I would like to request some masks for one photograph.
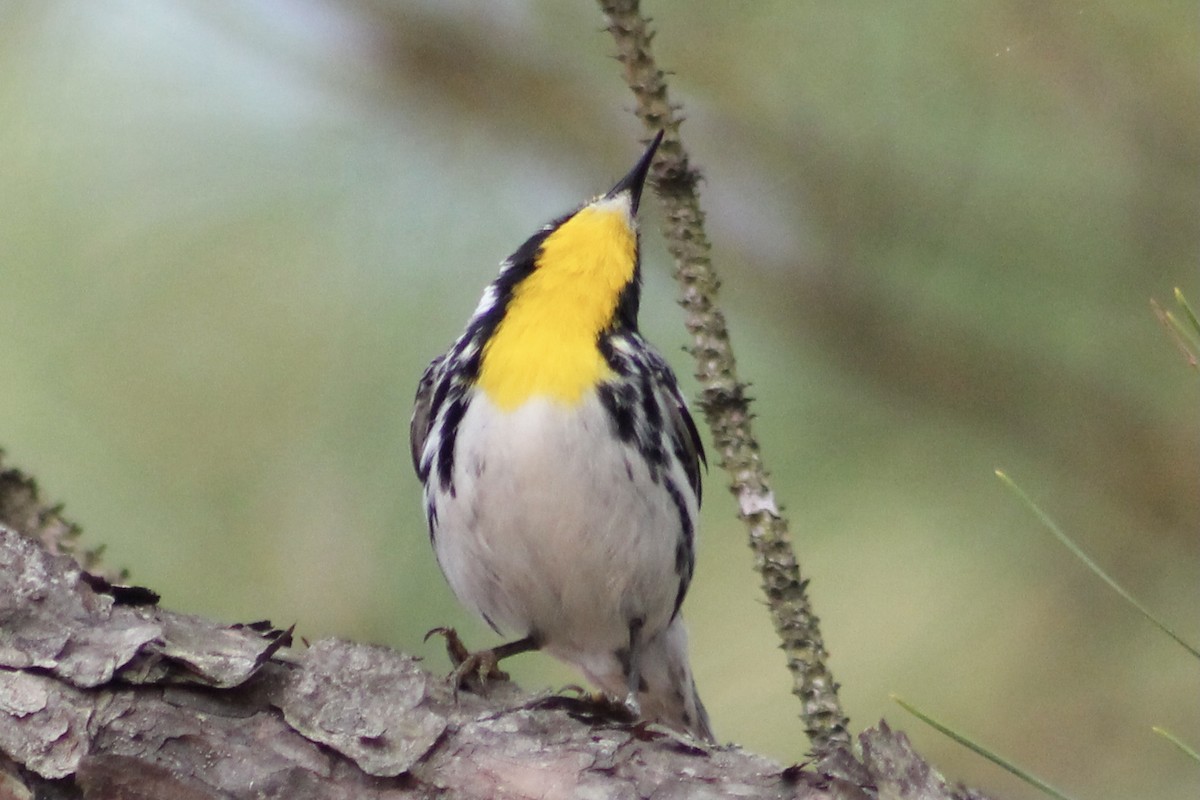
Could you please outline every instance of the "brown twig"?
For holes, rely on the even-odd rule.
[[[664,235],[674,259],[697,369],[696,376],[702,387],[701,405],[714,438],[721,466],[730,474],[730,488],[738,501],[740,518],[746,523],[757,570],[761,575],[772,618],[793,678],[793,692],[802,702],[801,716],[815,752],[820,755],[850,744],[848,722],[837,695],[838,687],[829,669],[817,617],[812,611],[788,532],[787,520],[780,513],[751,428],[751,415],[744,385],[737,378],[736,363],[723,314],[715,303],[719,282],[713,268],[697,191],[698,171],[692,167],[678,134],[682,118],[670,103],[663,73],[657,66],[649,49],[652,37],[637,0],[598,0],[618,49],[617,57],[624,67],[626,80],[637,100],[636,113],[650,131],[666,130],[653,171],[654,185],[665,214]]]

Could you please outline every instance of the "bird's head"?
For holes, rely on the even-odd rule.
[[[640,293],[640,272],[637,212],[647,174],[662,136],[660,131],[634,167],[608,191],[574,211],[547,224],[509,258],[481,302],[475,319],[485,314],[494,325],[484,346],[480,383],[490,394],[517,402],[536,392],[572,399],[607,373],[597,349],[602,334],[622,329],[636,331]]]
[[[531,273],[517,290],[518,295],[546,290],[566,300],[593,326],[605,323],[622,325],[636,329],[641,277],[637,213],[645,181],[662,136],[661,131],[652,141],[635,166],[608,191],[544,228],[536,251],[532,253]]]

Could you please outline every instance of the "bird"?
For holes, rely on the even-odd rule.
[[[637,214],[644,184],[664,133],[658,132],[633,168],[611,189],[541,227],[507,258],[479,301],[464,330],[445,353],[433,359],[419,381],[410,428],[413,465],[421,482],[428,532],[439,567],[458,600],[500,635],[515,639],[470,657],[458,643],[460,668],[492,670],[499,659],[538,649],[578,669],[608,700],[643,723],[656,723],[702,742],[715,742],[710,720],[695,688],[681,608],[693,573],[704,447],[673,370],[637,328],[642,279]]]

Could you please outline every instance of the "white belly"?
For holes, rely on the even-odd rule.
[[[430,497],[436,509],[435,551],[446,578],[459,599],[508,636],[538,635],[547,651],[583,666],[628,645],[630,621],[641,617],[647,636],[663,629],[672,616],[680,584],[676,555],[682,533],[679,506],[661,483],[654,483],[637,453],[610,434],[610,422],[593,392],[579,407],[569,408],[544,400],[531,401],[511,413],[498,410],[480,391],[461,420],[456,442],[452,495],[431,481]],[[697,509],[680,470],[666,472],[676,483],[693,519]]]

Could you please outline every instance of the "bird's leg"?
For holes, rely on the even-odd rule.
[[[626,654],[626,659],[623,665],[626,677],[627,694],[623,702],[625,708],[635,719],[641,716],[640,705],[637,699],[638,692],[641,687],[641,679],[640,670],[641,662],[640,653],[642,642],[641,635],[645,620],[639,617],[631,620],[629,624],[629,645]]]
[[[426,634],[425,639],[435,634],[443,636],[446,642],[447,654],[454,668],[449,677],[455,688],[465,687],[471,678],[476,678],[484,687],[490,681],[508,681],[509,675],[498,668],[499,661],[508,657],[539,648],[540,644],[533,635],[486,650],[471,652],[467,649],[454,629],[447,627],[439,627],[431,630]]]

